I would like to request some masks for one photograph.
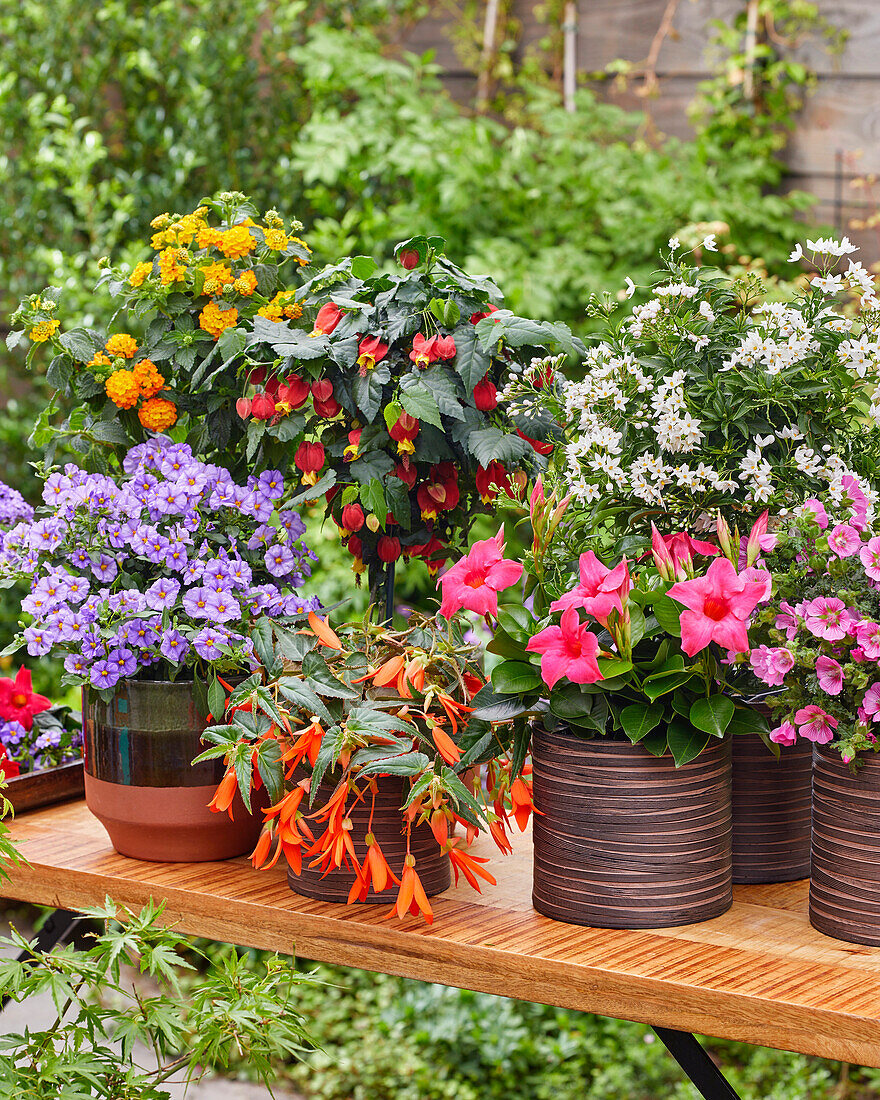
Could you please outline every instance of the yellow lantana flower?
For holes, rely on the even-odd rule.
[[[124,333],[118,333],[110,337],[106,342],[105,347],[108,354],[114,357],[121,357],[127,359],[131,359],[137,352],[138,346],[135,340],[130,334]]]
[[[133,287],[140,287],[152,271],[152,262],[140,262],[135,267],[129,277],[129,284]]]
[[[236,292],[243,296],[248,297],[252,295],[257,286],[257,278],[252,269],[244,272],[235,280],[233,285]]]
[[[239,225],[223,233],[219,247],[225,256],[232,259],[243,257],[251,252],[256,246],[256,240],[251,234],[249,228],[245,225]]]
[[[288,247],[289,241],[288,235],[281,229],[275,228],[267,228],[264,232],[264,240],[267,247],[274,251],[283,251]]]
[[[134,407],[138,402],[140,395],[140,386],[133,372],[125,369],[114,371],[105,382],[105,391],[112,402],[120,408],[127,409]]]
[[[43,342],[52,337],[59,327],[60,323],[57,319],[40,321],[30,330],[29,337],[34,343]]]
[[[212,335],[216,341],[225,329],[236,326],[238,311],[234,307],[224,310],[219,307],[216,302],[211,301],[206,305],[199,315],[199,326],[205,331]]]
[[[160,279],[163,285],[169,285],[184,278],[186,271],[185,259],[187,254],[184,250],[172,247],[166,247],[159,255]]]
[[[132,372],[139,386],[141,396],[148,399],[153,397],[165,386],[165,379],[150,359],[144,359],[134,365]]]

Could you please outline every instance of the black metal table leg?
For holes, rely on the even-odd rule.
[[[69,937],[82,922],[85,918],[76,913],[61,909],[56,909],[49,916],[40,929],[35,938],[35,949],[23,949],[17,958],[20,963],[34,957],[35,953],[43,953],[51,951],[56,945]],[[10,999],[7,994],[0,998],[0,1013],[5,1007]]]
[[[656,1026],[653,1029],[705,1100],[740,1100],[738,1095],[692,1033]]]

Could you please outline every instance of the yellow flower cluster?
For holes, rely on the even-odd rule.
[[[161,432],[174,424],[177,419],[177,409],[174,403],[170,400],[158,397],[153,397],[143,403],[138,413],[139,422],[147,429],[156,432]]]
[[[207,207],[200,207],[191,213],[174,219],[167,213],[158,216],[151,221],[151,227],[158,231],[151,238],[151,246],[157,250],[168,247],[189,245],[206,224]]]
[[[289,241],[289,237],[282,229],[272,228],[267,228],[264,232],[264,243],[271,251],[283,251],[288,247]]]
[[[234,282],[233,286],[238,294],[248,297],[252,295],[257,286],[257,278],[253,270],[248,269],[239,276]]]
[[[87,365],[89,367],[102,367],[111,365],[111,358],[102,352],[96,352],[93,357]]]
[[[166,247],[159,254],[160,279],[162,284],[166,286],[185,278],[186,264],[188,255],[184,249],[173,247]]]
[[[295,290],[285,290],[277,293],[269,303],[257,311],[259,315],[273,321],[279,321],[284,317],[291,319],[299,319],[302,315],[302,307],[295,300]]]
[[[110,356],[131,359],[136,353],[138,349],[137,343],[131,335],[126,333],[118,333],[110,337],[105,344],[106,351]]]
[[[134,366],[132,372],[139,385],[140,395],[147,399],[154,397],[165,386],[165,380],[154,364],[150,359],[143,359]]]
[[[136,288],[141,286],[152,271],[152,262],[141,262],[136,265],[131,274],[128,281],[131,286]]]
[[[118,408],[129,409],[136,405],[140,397],[140,385],[133,371],[124,369],[115,371],[110,375],[105,384],[105,389],[108,397]]]
[[[210,296],[221,295],[225,286],[232,284],[236,280],[229,266],[221,262],[213,262],[202,268],[204,275],[203,294]]]
[[[207,249],[213,247],[219,247],[223,237],[222,231],[213,227],[206,227],[198,231],[196,238],[197,245],[199,249]]]
[[[199,324],[200,328],[212,335],[216,341],[225,329],[235,326],[239,312],[234,307],[224,310],[219,307],[216,302],[211,301],[204,307],[199,316]]]
[[[59,327],[60,323],[56,318],[52,320],[44,320],[39,322],[30,329],[29,336],[30,340],[36,343],[44,342],[52,337]]]
[[[253,251],[256,246],[256,240],[251,234],[247,225],[242,224],[234,227],[223,233],[219,246],[220,249],[227,258],[233,259],[242,257]]]

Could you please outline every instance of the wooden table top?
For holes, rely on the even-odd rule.
[[[186,932],[227,942],[475,990],[880,1067],[880,950],[842,943],[812,930],[807,919],[807,882],[735,888],[733,908],[722,917],[700,924],[653,931],[608,931],[563,924],[538,915],[530,905],[531,852],[528,838],[521,838],[513,855],[491,861],[499,884],[478,895],[464,884],[433,900],[436,921],[430,928],[415,918],[384,920],[390,905],[344,906],[319,903],[291,893],[283,869],[255,872],[246,860],[199,864],[149,864],[118,855],[82,801],[23,814],[11,824],[13,837],[28,860],[0,890],[8,898],[64,908],[101,904],[106,895],[133,909],[151,898],[167,900],[167,912]]]

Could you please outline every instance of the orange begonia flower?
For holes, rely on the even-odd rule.
[[[397,901],[387,916],[397,915],[401,919],[409,912],[413,915],[417,915],[420,911],[429,925],[433,923],[433,912],[429,903],[422,884],[415,869],[415,858],[410,854],[406,858],[401,880]]]
[[[329,626],[326,620],[320,619],[314,611],[310,611],[308,618],[308,623],[320,642],[327,647],[336,650],[342,650],[342,643],[338,636]]]
[[[231,821],[233,817],[231,805],[238,787],[236,775],[233,768],[229,768],[220,782],[214,795],[207,807],[213,812],[221,812],[228,811]]]
[[[473,856],[462,850],[455,843],[450,848],[449,853],[456,884],[458,883],[459,869],[470,885],[480,893],[481,889],[475,876],[479,876],[492,885],[496,885],[496,879],[488,872],[479,865],[488,862],[488,858]]]

